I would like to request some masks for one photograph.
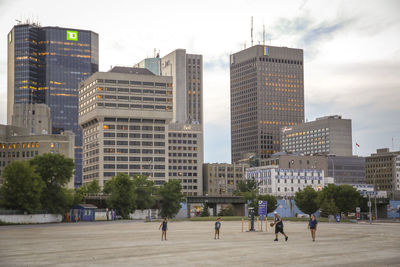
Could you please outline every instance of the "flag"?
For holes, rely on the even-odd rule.
[[[360,146],[357,142],[356,145],[357,147],[361,147]]]

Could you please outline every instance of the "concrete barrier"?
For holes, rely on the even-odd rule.
[[[58,223],[62,221],[62,215],[56,214],[28,214],[26,215],[0,215],[0,221],[5,223],[26,224],[31,224],[50,223]]]

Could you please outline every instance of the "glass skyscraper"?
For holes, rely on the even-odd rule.
[[[78,84],[94,73],[98,71],[98,34],[90,31],[56,27],[44,27],[34,24],[18,24],[12,29],[8,36],[8,124],[11,124],[14,104],[30,104],[43,103],[49,105],[52,123],[52,134],[58,134],[71,129],[75,134],[75,186],[80,186],[82,182],[82,138],[81,129],[78,124]]]

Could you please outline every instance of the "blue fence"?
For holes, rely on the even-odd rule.
[[[277,200],[278,202],[278,206],[276,210],[275,211],[282,217],[296,217],[297,214],[304,214],[304,212],[300,211],[298,207],[296,205],[294,200],[288,200],[280,199],[282,200]],[[320,216],[319,211],[318,211],[314,213],[316,217],[319,217]],[[272,212],[267,215],[269,216],[273,216],[273,212]]]
[[[391,200],[387,208],[387,217],[391,219],[398,218],[400,218],[400,201],[397,201]]]

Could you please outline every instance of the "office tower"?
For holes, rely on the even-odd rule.
[[[389,198],[399,200],[400,198],[400,151],[394,151],[390,152],[388,148],[384,148],[380,149],[377,149],[377,152],[372,154],[366,158],[366,183],[374,185],[374,190],[377,191],[381,190],[386,191]]]
[[[250,166],[246,163],[235,164],[223,163],[204,163],[203,166],[203,185],[204,194],[210,196],[232,196],[237,188],[238,183],[245,180],[245,170]]]
[[[69,158],[74,159],[74,135],[72,131],[66,131],[62,134],[41,134],[31,135],[30,129],[11,125],[0,125],[0,187],[3,182],[3,176],[5,167],[13,161],[22,160],[29,160],[38,155],[49,153],[62,154]],[[74,182],[72,177],[66,187],[69,188],[74,188]]]
[[[304,95],[303,72],[303,49],[257,45],[230,55],[230,82],[231,104],[231,145],[232,163],[244,158],[246,154],[253,153],[262,159],[280,151],[280,128],[286,126],[294,126],[304,121]]]
[[[99,181],[100,186],[119,173],[126,173],[132,177],[136,175],[146,175],[158,185],[168,180],[167,134],[168,124],[172,119],[172,100],[173,96],[172,77],[156,76],[147,69],[120,67],[115,67],[108,72],[97,72],[81,83],[79,91],[79,123],[83,130],[83,151],[84,155],[83,170],[83,180],[85,184],[95,180]]]
[[[168,163],[169,179],[176,179],[181,181],[182,189],[182,193],[188,196],[193,196],[202,195],[203,185],[202,169],[203,157],[203,133],[201,125],[197,124],[171,123],[168,126]]]
[[[202,66],[203,64],[202,55],[187,54],[185,49],[178,49],[161,58],[160,67],[160,74],[164,76],[172,76],[173,78],[174,99],[173,104],[173,122],[201,124],[203,123],[203,77],[202,79],[203,71]]]
[[[324,170],[306,169],[292,169],[280,168],[276,166],[261,166],[259,167],[254,167],[246,169],[246,179],[255,179],[258,185],[259,194],[263,195],[267,194],[274,195],[278,197],[294,197],[296,192],[298,192],[309,186],[313,188],[314,190],[319,191],[324,187]]]
[[[332,115],[334,116],[329,116],[318,118],[314,121],[299,124],[294,126],[282,128],[282,148],[281,146],[282,151],[293,152],[299,152],[306,155],[317,154],[333,154],[337,156],[352,156],[352,136],[351,119],[342,119],[342,117],[338,115]]]
[[[50,108],[50,112],[53,134],[58,134],[71,129],[75,135],[75,185],[80,186],[82,179],[82,141],[81,130],[78,124],[78,84],[98,70],[98,34],[90,31],[56,27],[41,27],[40,25],[27,23],[14,26],[8,35],[8,124],[11,123],[15,104],[47,104]]]

